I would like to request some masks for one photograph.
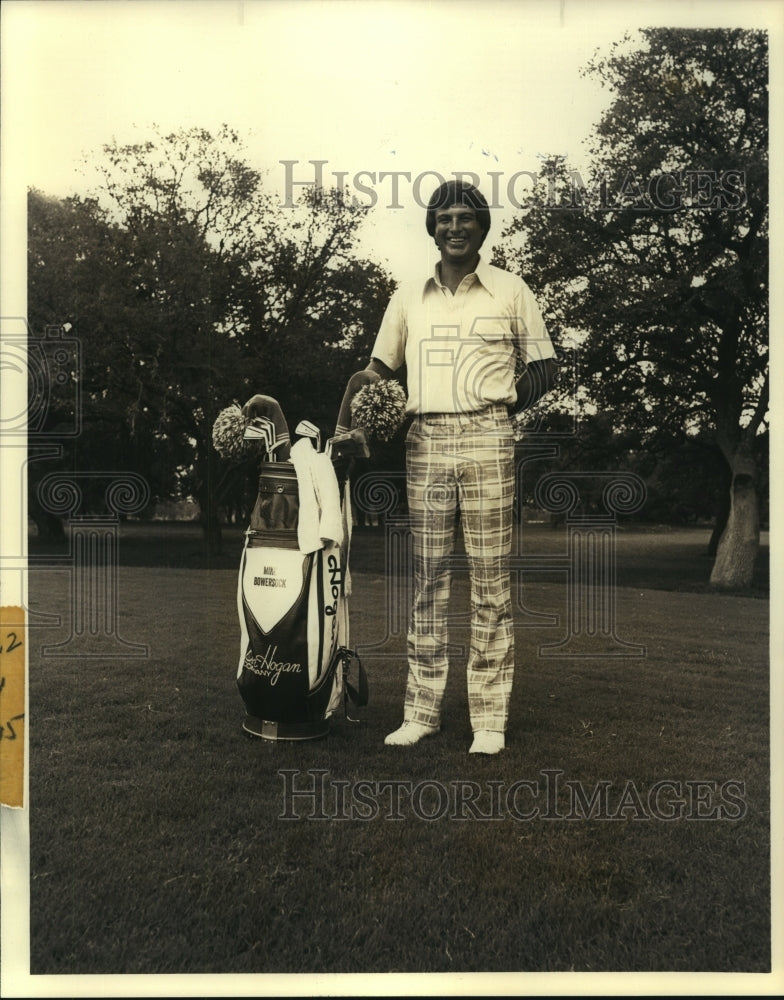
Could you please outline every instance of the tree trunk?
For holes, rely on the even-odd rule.
[[[210,556],[217,556],[222,554],[222,530],[220,520],[215,510],[208,507],[205,511],[203,508],[200,517],[203,532],[203,536],[206,552]]]
[[[719,498],[719,504],[716,512],[714,524],[708,546],[708,556],[715,560],[718,552],[719,543],[727,525],[731,508],[732,484],[732,470],[727,462],[723,461],[723,470],[721,478],[722,488]]]
[[[31,509],[29,513],[31,518],[36,526],[39,538],[42,542],[64,544],[66,540],[64,525],[64,521],[55,515],[39,509]]]
[[[202,528],[205,551],[208,557],[222,555],[222,529],[219,514],[219,508],[215,494],[215,486],[211,473],[210,456],[196,463],[199,477],[196,495],[199,505],[200,513],[199,520]]]
[[[756,486],[756,466],[748,448],[742,446],[737,449],[732,462],[733,475],[730,490],[730,511],[728,520],[720,541],[710,580],[711,587],[724,590],[748,589],[752,586],[754,569],[759,547],[760,530],[759,521],[759,501]]]

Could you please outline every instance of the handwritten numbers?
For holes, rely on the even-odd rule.
[[[17,632],[10,631],[6,633],[3,642],[0,642],[0,654],[5,652],[9,653],[22,646],[22,641],[18,639]]]
[[[26,670],[24,640],[25,635],[24,612],[21,607],[0,607],[0,804],[14,808],[24,808],[25,745],[24,721],[26,709],[25,678]]]

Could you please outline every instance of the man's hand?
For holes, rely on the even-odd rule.
[[[354,373],[350,378],[343,396],[336,424],[336,434],[349,430],[352,424],[351,413],[351,401],[358,391],[363,387],[381,378],[388,379],[395,374],[390,368],[376,358],[372,358],[364,370]]]

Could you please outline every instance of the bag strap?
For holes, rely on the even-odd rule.
[[[349,699],[356,707],[362,707],[368,704],[369,694],[366,672],[357,653],[346,647],[339,647],[338,654],[342,661],[344,692],[344,711],[346,719],[350,721],[361,721],[350,717],[348,710]],[[357,686],[352,685],[348,679],[351,662],[354,658],[357,662]]]

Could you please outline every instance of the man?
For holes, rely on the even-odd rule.
[[[460,516],[471,581],[471,640],[467,666],[468,699],[473,738],[469,753],[496,754],[504,748],[514,664],[513,630],[509,562],[511,549],[515,469],[511,413],[534,404],[550,386],[554,369],[554,350],[535,299],[523,279],[486,263],[478,254],[491,224],[486,198],[472,184],[450,181],[438,188],[427,205],[426,228],[439,250],[440,260],[428,281],[396,290],[388,304],[367,371],[388,378],[405,363],[407,370],[407,413],[413,418],[406,440],[408,502],[413,539],[414,593],[408,636],[409,667],[402,725],[384,739],[387,746],[410,746],[439,731],[448,667],[448,608],[451,576],[448,564]]]

